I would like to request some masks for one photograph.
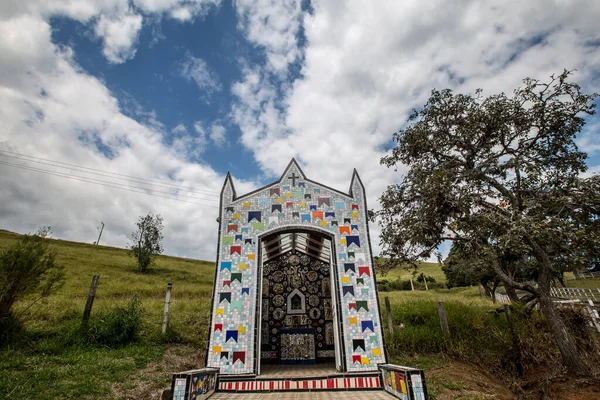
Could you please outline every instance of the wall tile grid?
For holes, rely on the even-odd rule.
[[[258,330],[255,324],[257,293],[260,236],[278,229],[314,229],[334,235],[341,304],[337,309],[341,311],[347,372],[377,371],[377,364],[385,361],[376,290],[371,262],[371,251],[367,230],[367,219],[363,187],[357,174],[353,175],[351,186],[352,197],[337,192],[325,186],[308,181],[293,159],[280,181],[236,200],[231,177],[227,178],[221,196],[220,238],[215,285],[207,365],[220,368],[222,374],[241,374],[254,372],[255,340]]]

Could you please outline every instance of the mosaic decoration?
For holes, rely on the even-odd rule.
[[[287,380],[260,380],[238,381],[220,381],[218,390],[224,392],[244,392],[289,391],[301,391],[332,390],[377,389],[381,388],[380,377],[340,377],[338,378],[314,378]]]
[[[212,395],[216,389],[217,383],[217,374],[218,370],[213,368],[203,368],[205,369],[194,370],[173,374],[171,389],[174,400],[202,400],[206,399]]]
[[[364,189],[357,172],[353,172],[349,195],[307,179],[296,162],[292,160],[279,180],[244,196],[236,196],[231,176],[227,175],[221,195],[219,240],[211,321],[211,327],[219,323],[223,328],[210,330],[207,366],[219,368],[222,375],[256,373],[257,356],[278,350],[258,348],[258,343],[268,336],[262,332],[263,325],[257,319],[262,307],[262,320],[270,324],[269,343],[275,343],[272,338],[278,334],[275,323],[286,324],[287,305],[276,306],[274,302],[281,303],[280,294],[286,301],[288,288],[300,290],[305,295],[306,307],[305,318],[317,322],[314,333],[323,337],[322,344],[331,343],[332,329],[326,329],[325,319],[333,316],[332,305],[326,305],[325,300],[329,299],[335,303],[341,329],[341,354],[347,372],[376,371],[378,363],[386,363],[368,230],[368,219]],[[278,269],[268,271],[271,283],[262,286],[262,293],[258,293],[262,273],[259,256],[261,238],[269,233],[294,230],[315,231],[331,238],[334,250],[332,262],[336,278],[328,275],[332,266],[307,259],[305,254],[295,254],[293,262],[307,271],[298,277],[287,280],[285,272]],[[319,339],[315,336],[317,351],[332,350],[332,348],[318,347]],[[335,280],[336,293],[331,293],[331,278]],[[303,319],[299,319],[288,322],[302,324]],[[357,340],[362,340],[362,346],[354,346]]]
[[[394,365],[386,364],[379,366],[382,372],[383,384],[384,389],[389,393],[402,400],[425,400],[428,398],[427,393],[427,389],[423,370]]]
[[[325,312],[327,303],[331,310],[331,291],[327,290],[325,298],[320,285],[312,284],[318,280],[329,279],[330,270],[329,264],[295,250],[291,250],[266,262],[263,268],[263,287],[270,287],[267,291],[263,290],[262,305],[272,305],[267,309],[263,306],[262,310],[263,316],[268,313],[272,313],[273,317],[269,323],[272,334],[270,340],[261,340],[261,351],[265,354],[270,351],[270,357],[262,357],[262,363],[303,364],[309,364],[317,362],[334,362],[335,355],[326,357],[322,356],[315,358],[314,351],[315,345],[320,350],[334,350],[332,321],[333,317],[332,311]],[[311,335],[312,339],[307,341],[306,345],[297,346],[290,337],[294,332],[304,335]],[[309,347],[313,348],[310,358],[294,356],[300,351]],[[287,333],[285,340],[280,334],[284,329]],[[323,334],[324,329],[331,336],[326,338]],[[324,263],[329,268],[321,268]],[[295,299],[299,304],[293,305]]]
[[[290,330],[284,330],[281,332],[280,345],[280,360],[281,364],[314,364],[316,359],[315,350],[315,336],[313,331],[309,329],[294,329]]]

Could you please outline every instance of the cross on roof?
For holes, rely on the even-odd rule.
[[[299,176],[297,176],[294,171],[291,176],[287,176],[289,177],[287,178],[292,180],[292,186],[294,186],[295,188],[296,183],[296,179],[301,177]]]

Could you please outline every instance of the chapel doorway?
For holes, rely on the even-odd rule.
[[[330,238],[321,233],[292,231],[268,235],[261,240],[261,276],[260,333],[257,337],[260,351],[258,370],[260,375],[261,365],[330,365],[339,371],[343,370],[340,341],[340,327],[338,304],[337,274],[332,261],[332,242]]]

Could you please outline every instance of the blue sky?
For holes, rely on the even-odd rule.
[[[398,181],[407,168],[391,171],[379,165],[379,159],[390,149],[392,134],[404,124],[411,109],[424,104],[432,88],[447,88],[470,94],[482,87],[485,94],[513,91],[526,76],[544,79],[564,69],[578,69],[574,77],[587,92],[600,92],[600,3],[592,0],[478,1],[399,1],[191,0],[10,0],[0,4],[0,148],[0,228],[26,233],[42,225],[51,225],[57,237],[92,243],[104,221],[103,244],[125,247],[137,216],[152,210],[165,218],[165,249],[168,254],[207,259],[215,259],[217,198],[227,172],[232,171],[239,194],[277,179],[291,158],[296,157],[309,177],[341,190],[347,190],[353,168],[357,168],[366,187],[370,207],[377,208],[377,199],[388,184]],[[590,172],[600,171],[600,118],[591,117],[578,143],[589,155]],[[372,226],[373,246],[378,250],[378,226]],[[132,181],[123,175],[143,178]]]
[[[185,24],[173,19],[167,19],[142,26],[139,35],[139,43],[134,57],[126,62],[115,64],[102,55],[102,41],[86,32],[85,24],[63,17],[51,19],[52,41],[57,44],[71,47],[74,51],[76,62],[89,73],[104,80],[108,88],[118,97],[126,98],[122,102],[131,100],[146,110],[154,110],[157,118],[166,128],[165,142],[171,143],[174,129],[181,124],[191,128],[195,122],[200,121],[208,127],[215,123],[222,125],[227,131],[227,136],[233,138],[240,136],[239,126],[231,123],[228,115],[232,98],[228,88],[232,83],[241,79],[240,56],[252,63],[260,63],[263,58],[244,37],[241,31],[236,28],[237,20],[231,3],[225,2],[211,12],[209,17]],[[216,146],[209,143],[211,150],[200,157],[191,157],[192,161],[208,163],[223,175],[230,169],[241,179],[251,179],[256,177],[258,169],[251,154],[242,152],[231,162],[229,146]],[[200,58],[214,75],[218,88],[208,91],[180,73],[181,66],[189,57]],[[136,114],[124,106],[123,111],[135,118]]]

